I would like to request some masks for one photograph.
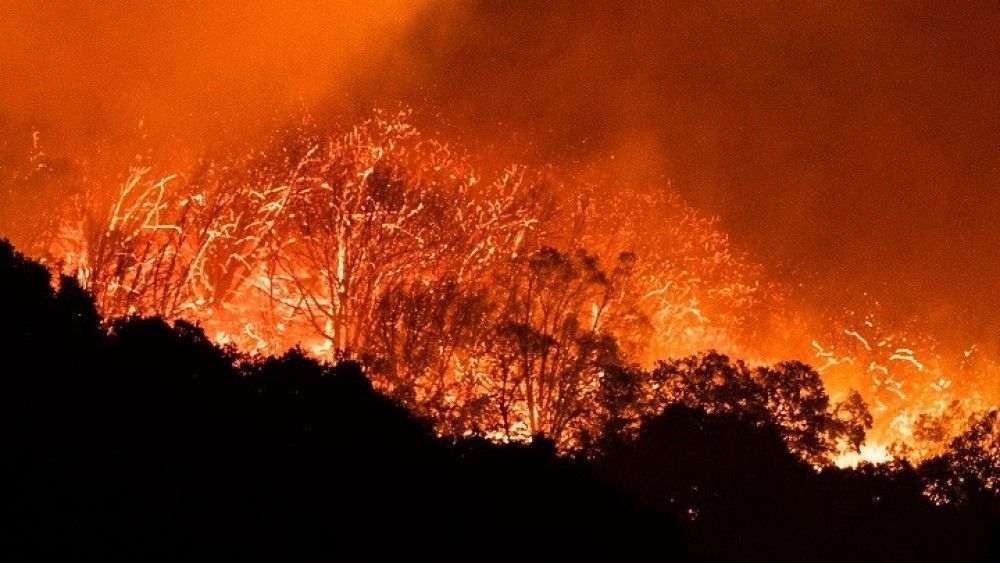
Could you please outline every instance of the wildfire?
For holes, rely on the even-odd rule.
[[[253,354],[276,354],[296,345],[327,361],[347,356],[364,360],[379,387],[434,419],[444,433],[480,431],[499,439],[525,439],[541,431],[564,443],[588,429],[576,428],[576,413],[596,408],[611,364],[649,366],[658,360],[715,348],[753,360],[812,356],[837,401],[857,388],[873,408],[876,422],[867,443],[835,460],[841,465],[888,461],[894,456],[926,458],[960,431],[967,414],[996,403],[972,383],[988,367],[971,347],[955,362],[878,324],[874,315],[826,333],[794,326],[795,312],[784,309],[782,286],[767,280],[760,266],[732,247],[714,220],[702,216],[667,189],[633,191],[602,178],[516,165],[491,173],[476,168],[468,155],[439,139],[425,137],[408,122],[408,113],[379,112],[356,126],[332,130],[306,119],[260,146],[180,172],[159,173],[150,165],[134,166],[117,182],[100,181],[94,171],[63,167],[42,152],[36,134],[28,166],[11,169],[10,186],[41,186],[42,204],[4,194],[14,212],[3,218],[2,232],[62,273],[74,275],[92,292],[104,316],[155,315],[197,321],[216,342]],[[783,348],[764,344],[783,330]],[[782,323],[767,322],[768,312]]]
[[[867,437],[872,448],[862,459],[870,462],[884,458],[886,454],[904,457],[917,461],[938,454],[967,427],[969,417],[978,412],[984,412],[997,403],[997,394],[990,384],[998,372],[996,363],[985,357],[977,357],[978,346],[974,345],[957,354],[947,354],[936,339],[915,329],[901,330],[880,323],[876,313],[867,313],[858,324],[857,315],[848,310],[840,322],[853,323],[847,328],[827,332],[822,344],[816,340],[811,341],[819,371],[833,390],[858,389],[864,392],[875,415],[875,424]],[[844,459],[856,460],[853,453]]]

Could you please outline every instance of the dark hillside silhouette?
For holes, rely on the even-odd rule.
[[[984,506],[965,510],[938,509],[924,497],[919,473],[907,464],[890,467],[863,466],[857,469],[826,468],[818,473],[785,449],[779,426],[750,424],[735,414],[706,415],[702,410],[675,404],[656,417],[646,421],[634,442],[607,446],[604,456],[596,464],[601,474],[627,491],[631,498],[647,508],[664,511],[684,522],[690,543],[712,561],[904,561],[977,560],[984,555],[989,522],[996,522],[996,504],[989,513]]]
[[[497,444],[479,436],[439,437],[428,423],[374,389],[359,364],[321,365],[295,348],[278,358],[250,359],[214,345],[196,325],[145,318],[119,319],[102,325],[91,300],[71,278],[53,288],[47,271],[0,241],[0,358],[5,522],[0,548],[14,560],[330,560],[340,555],[375,560],[474,560],[504,557],[598,560],[717,561],[967,561],[996,559],[997,500],[983,483],[963,490],[961,501],[936,507],[923,495],[928,479],[953,476],[991,451],[979,426],[950,455],[925,469],[906,466],[817,471],[788,450],[788,430],[758,411],[749,416],[735,408],[709,413],[696,401],[669,406],[630,433],[617,426],[575,455],[560,455],[552,441],[540,435],[529,444]],[[615,392],[623,407],[607,408],[614,415],[627,409],[628,392]]]
[[[112,322],[106,335],[101,329],[92,303],[70,279],[53,291],[46,270],[20,256],[6,243],[0,245],[0,327],[5,391],[3,403],[9,516],[3,547],[33,561],[56,558],[121,559],[247,558],[288,561],[367,552],[372,559],[467,559],[472,550],[517,554],[530,544],[556,555],[641,554],[654,538],[661,551],[685,560],[670,521],[646,516],[593,479],[582,465],[559,457],[541,440],[531,445],[497,445],[476,437],[456,443],[435,437],[429,425],[374,390],[356,363],[322,366],[295,349],[281,357],[241,363],[230,352],[215,347],[195,325],[151,319],[125,319]]]

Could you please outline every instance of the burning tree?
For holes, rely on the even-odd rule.
[[[714,224],[666,192],[637,194],[593,181],[563,179],[551,168],[508,167],[491,176],[475,169],[466,155],[408,125],[407,114],[378,113],[350,129],[329,129],[307,118],[266,142],[215,160],[206,158],[188,173],[158,174],[150,165],[135,166],[110,189],[98,180],[78,180],[70,168],[3,175],[5,198],[27,183],[68,184],[53,206],[59,219],[33,223],[35,253],[48,255],[51,267],[78,276],[107,318],[139,314],[196,320],[218,343],[234,343],[244,351],[273,354],[300,343],[309,353],[330,359],[348,356],[363,360],[375,384],[436,423],[444,434],[480,432],[504,439],[524,439],[543,433],[564,448],[582,444],[609,427],[628,430],[644,417],[690,395],[664,395],[665,367],[646,373],[640,364],[710,346],[737,347],[760,296],[759,272],[731,248]],[[797,448],[813,453],[825,448],[834,424],[829,403],[809,370],[781,366],[739,374],[726,385],[744,381],[748,399],[782,421]],[[827,426],[801,426],[809,411]],[[837,435],[855,444],[858,433],[845,430]],[[815,395],[791,397],[798,386]],[[804,443],[814,431],[821,435],[817,444]]]
[[[768,297],[761,282],[762,274],[752,261],[732,248],[727,237],[718,227],[714,218],[702,216],[668,189],[642,190],[607,189],[617,181],[599,178],[585,181],[576,216],[565,223],[578,225],[575,240],[605,260],[613,259],[624,252],[632,256],[629,290],[634,313],[624,318],[633,324],[623,331],[632,340],[625,345],[644,363],[650,364],[662,358],[684,356],[708,349],[723,349],[729,352],[743,351],[755,328],[751,318],[759,322],[761,309]]]
[[[275,266],[271,286],[281,284],[289,297],[281,303],[297,313],[337,351],[367,351],[380,302],[388,295],[416,283],[427,286],[463,284],[482,275],[494,261],[515,253],[536,221],[519,198],[522,189],[515,174],[508,174],[484,188],[466,162],[443,145],[422,141],[414,130],[402,123],[373,120],[334,140],[311,136],[298,137],[291,150],[299,152],[287,213],[294,223],[293,236],[274,245],[268,260]]]
[[[493,354],[491,385],[488,393],[498,413],[505,434],[546,435],[561,445],[578,433],[594,405],[596,393],[605,367],[620,363],[616,337],[606,329],[610,319],[616,314],[617,297],[616,286],[624,275],[624,269],[616,269],[615,276],[609,276],[600,269],[596,258],[581,251],[566,254],[546,246],[521,261],[506,287],[506,301],[489,351]]]

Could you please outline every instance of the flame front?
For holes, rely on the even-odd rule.
[[[785,300],[788,289],[766,277],[761,267],[732,247],[713,219],[701,216],[665,187],[636,190],[604,175],[515,165],[488,174],[448,143],[422,135],[403,113],[380,112],[354,126],[332,131],[306,119],[260,146],[178,172],[161,173],[142,161],[115,182],[102,181],[83,159],[69,163],[42,153],[37,137],[25,164],[9,167],[8,186],[39,191],[42,203],[4,194],[22,213],[5,215],[2,232],[59,272],[76,276],[92,292],[104,316],[155,315],[198,322],[215,341],[251,354],[276,354],[296,345],[326,361],[349,356],[364,361],[378,386],[435,421],[443,433],[482,431],[498,439],[522,439],[544,432],[565,446],[580,438],[579,413],[605,408],[597,397],[609,365],[650,366],[657,360],[716,349],[757,363],[810,355],[837,402],[857,388],[873,408],[876,422],[867,444],[837,459],[840,464],[887,461],[894,455],[920,459],[935,453],[962,428],[968,414],[997,402],[978,382],[997,369],[972,346],[954,363],[934,350],[933,342],[898,334],[877,324],[874,314],[818,326],[801,321]],[[641,387],[652,396],[663,392],[651,384]]]

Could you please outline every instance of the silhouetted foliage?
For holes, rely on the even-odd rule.
[[[436,437],[430,424],[374,390],[358,364],[321,365],[295,349],[277,358],[247,359],[213,345],[196,325],[143,318],[115,320],[102,332],[92,303],[72,280],[53,290],[46,270],[19,256],[6,243],[0,244],[0,325],[5,364],[4,433],[8,474],[5,511],[13,523],[3,547],[33,561],[71,557],[91,559],[246,559],[291,560],[364,555],[366,559],[468,559],[473,550],[516,554],[526,545],[550,554],[642,554],[654,537],[675,552],[682,550],[669,521],[645,516],[592,478],[584,465],[557,456],[553,445],[542,437],[531,444],[499,445],[476,437],[456,442]]]
[[[1000,412],[994,409],[974,416],[967,430],[953,440],[945,453],[925,462],[922,466],[931,498],[943,503],[958,503],[977,502],[984,496],[996,498],[1000,493]]]
[[[981,504],[974,510],[935,506],[926,498],[921,474],[905,463],[849,469],[827,468],[817,471],[787,449],[782,428],[774,423],[751,423],[735,412],[712,413],[675,403],[658,416],[646,421],[634,440],[619,441],[594,462],[600,474],[629,493],[633,500],[649,510],[664,512],[683,522],[689,544],[699,556],[712,561],[973,561],[985,556],[987,539],[997,520],[997,504]]]
[[[832,409],[806,366],[791,363],[755,373],[722,357],[707,358],[717,370],[692,372],[682,388],[685,399],[670,401],[656,417],[640,418],[639,392],[650,374],[614,364],[598,368],[594,394],[606,431],[586,438],[591,447],[575,457],[560,455],[555,440],[539,434],[529,443],[498,443],[477,435],[460,438],[439,437],[430,423],[374,389],[359,363],[321,364],[294,348],[280,357],[247,358],[213,344],[197,325],[146,318],[118,319],[102,325],[90,298],[69,278],[52,287],[47,271],[0,242],[0,349],[3,355],[2,435],[4,450],[4,560],[262,560],[366,559],[464,560],[544,557],[615,560],[807,561],[974,560],[997,556],[996,413],[986,413],[943,456],[916,469],[905,464],[817,470],[787,446],[828,443],[809,432],[829,432],[838,419],[865,422],[861,406],[852,403],[845,418]],[[936,491],[953,491],[957,482],[966,483],[959,501],[934,505]],[[676,381],[678,372],[660,371],[661,382]]]
[[[655,390],[651,395],[653,401],[660,404],[678,403],[702,409],[709,413],[733,413],[755,424],[763,425],[774,423],[790,449],[811,463],[824,464],[839,445],[856,448],[863,442],[866,430],[872,426],[872,418],[860,396],[852,392],[844,403],[832,405],[818,373],[808,365],[794,361],[784,362],[771,366],[750,367],[741,361],[732,361],[725,355],[712,352],[678,360],[660,362],[651,374],[650,381]]]

